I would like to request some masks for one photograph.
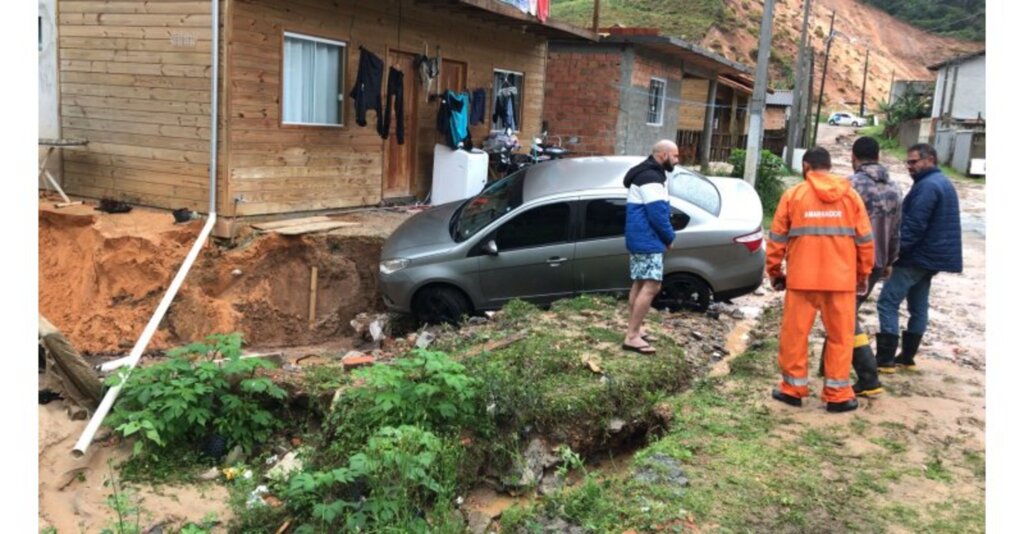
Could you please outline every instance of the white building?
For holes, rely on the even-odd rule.
[[[943,117],[949,122],[979,122],[985,119],[985,50],[971,54],[961,56],[927,67],[930,71],[937,71],[937,75],[931,115],[933,119]]]

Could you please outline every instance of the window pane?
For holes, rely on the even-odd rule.
[[[535,208],[520,215],[508,223],[504,224],[498,231],[496,241],[499,251],[538,246],[567,242],[569,238],[569,205],[565,203],[560,203]]]
[[[290,123],[341,124],[340,106],[338,99],[342,57],[341,46],[285,35],[283,86],[283,121]]]
[[[601,199],[590,201],[587,205],[585,219],[584,239],[624,236],[624,232],[626,212],[626,199]]]
[[[665,84],[661,80],[651,79],[649,87],[649,97],[647,119],[647,123],[652,124],[660,124],[662,119],[662,113],[664,98],[664,92]]]

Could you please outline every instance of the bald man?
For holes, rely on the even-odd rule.
[[[655,144],[649,157],[628,171],[623,184],[628,190],[625,231],[626,245],[630,253],[630,274],[633,281],[629,297],[630,314],[627,332],[622,349],[648,355],[657,352],[646,340],[642,324],[654,298],[660,291],[663,272],[663,254],[670,248],[676,234],[671,225],[669,199],[666,185],[667,175],[678,163],[678,148],[671,140],[661,140]]]

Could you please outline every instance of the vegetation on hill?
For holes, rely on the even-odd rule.
[[[723,24],[730,18],[722,0],[606,0],[601,3],[600,19],[599,23],[601,27],[609,27],[617,24],[630,27],[658,27],[663,35],[679,36],[698,43],[714,23]],[[551,17],[584,27],[592,26],[594,4],[593,0],[552,0],[551,5]]]
[[[985,0],[857,0],[862,3],[876,7],[898,18],[932,33],[949,37],[974,41],[985,41]]]

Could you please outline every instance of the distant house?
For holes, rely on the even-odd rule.
[[[934,80],[895,80],[891,87],[888,102],[891,104],[906,94],[911,94],[923,96],[930,98],[934,92],[935,84]]]
[[[423,198],[430,191],[434,145],[444,141],[436,126],[440,92],[483,90],[484,120],[468,127],[475,145],[498,126],[492,118],[496,90],[506,88],[513,101],[515,128],[526,139],[540,133],[548,39],[597,40],[595,33],[532,15],[495,0],[220,0],[219,121],[217,207],[223,217],[263,216],[373,205],[385,200]],[[141,205],[207,211],[211,128],[211,3],[186,1],[134,2],[86,2],[56,0],[59,55],[59,135],[88,139],[86,150],[64,152],[64,187],[69,194],[95,198],[109,197]],[[364,127],[350,92],[360,75],[360,58],[364,49],[383,63],[379,97],[384,100],[390,67],[404,73],[404,144],[396,141],[397,114],[391,122],[388,140],[377,133],[375,111],[368,112]],[[422,79],[417,55],[440,59],[439,71],[433,79]]]
[[[937,72],[934,90],[931,117],[946,123],[975,123],[985,120],[985,50],[971,54],[957,57],[929,66],[928,70]]]
[[[793,104],[793,90],[786,91],[777,91],[766,95],[765,122],[765,130],[772,130],[785,129],[790,115]]]
[[[682,159],[690,161],[724,160],[731,148],[744,145],[747,125],[746,104],[752,91],[751,68],[678,38],[658,35],[655,29],[617,27],[604,30],[599,42],[588,42],[578,38],[553,40],[549,43],[545,92],[544,120],[551,135],[579,138],[579,143],[571,148],[576,154],[646,154],[658,139],[678,140]],[[704,119],[708,108],[714,111],[709,121]]]

